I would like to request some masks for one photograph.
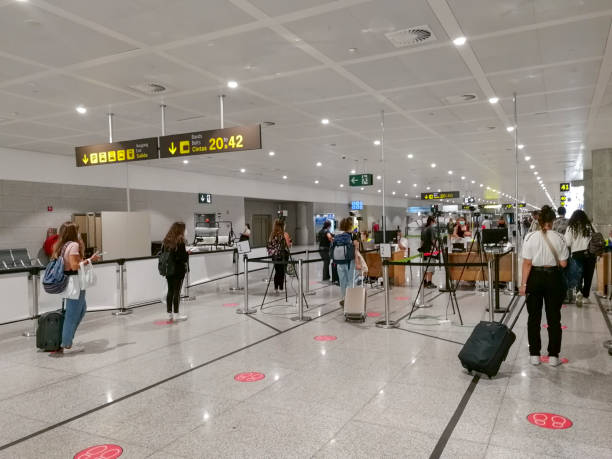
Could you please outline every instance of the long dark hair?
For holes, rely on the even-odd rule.
[[[62,249],[66,243],[71,242],[79,242],[78,231],[78,226],[75,222],[67,221],[60,226],[59,231],[59,237],[54,247],[52,258],[59,258]],[[80,246],[79,248],[82,256],[82,247]]]
[[[163,247],[168,250],[175,250],[180,243],[185,244],[185,239],[184,235],[185,231],[185,222],[174,222],[171,226],[163,241]]]
[[[541,209],[538,216],[538,222],[543,232],[547,231],[545,227],[546,224],[553,223],[556,218],[555,212],[550,205],[544,205]]]
[[[581,235],[584,237],[589,237],[591,233],[591,223],[586,213],[582,210],[575,210],[568,222],[568,227],[572,230],[575,236]]]

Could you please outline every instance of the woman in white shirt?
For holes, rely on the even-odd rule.
[[[575,210],[568,223],[565,235],[565,239],[567,246],[571,248],[571,256],[581,268],[581,276],[577,283],[576,305],[580,307],[584,303],[588,303],[594,271],[596,266],[596,256],[589,253],[588,248],[594,230],[585,212],[581,210]]]
[[[520,288],[520,295],[527,294],[528,326],[528,334],[530,361],[533,365],[540,365],[541,340],[540,335],[542,308],[544,302],[548,328],[549,342],[548,346],[549,362],[550,366],[558,366],[560,362],[559,355],[562,337],[561,322],[561,307],[565,294],[561,268],[566,267],[569,254],[563,237],[559,233],[552,231],[552,225],[556,216],[554,210],[549,206],[543,206],[538,216],[540,229],[527,235],[525,239],[522,251],[523,264],[522,269],[522,284]]]

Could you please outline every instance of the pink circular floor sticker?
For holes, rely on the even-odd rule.
[[[541,362],[545,363],[549,363],[549,356],[541,356],[540,359]],[[562,364],[566,364],[570,362],[569,361],[567,358],[561,358],[561,362]]]
[[[265,378],[265,374],[257,372],[245,372],[234,375],[234,380],[240,382],[254,382],[259,381]]]
[[[543,323],[542,328],[546,329],[548,328],[548,324],[544,324]],[[563,330],[567,329],[567,326],[563,325],[561,327],[562,331]]]
[[[235,303],[236,302],[232,303],[225,303],[221,306],[226,307],[235,307],[239,305],[239,303]]]
[[[337,340],[337,337],[332,335],[320,335],[314,337],[314,340],[319,341],[332,341]]]
[[[119,445],[113,444],[104,444],[90,447],[83,450],[74,455],[74,459],[113,459],[117,458],[122,455],[123,449]]]
[[[158,320],[154,322],[154,325],[159,325],[157,326],[173,324],[173,321],[167,320]]]
[[[572,427],[573,423],[570,419],[558,414],[548,413],[532,413],[527,416],[527,420],[532,424],[543,428],[552,429],[566,429]]]
[[[377,317],[381,316],[381,313],[377,312],[368,312],[367,315],[369,317]]]
[[[409,301],[410,299],[410,297],[404,296],[397,296],[399,297],[395,297],[394,299],[400,301]]]

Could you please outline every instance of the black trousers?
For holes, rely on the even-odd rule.
[[[286,264],[274,263],[274,286],[275,290],[283,290],[284,286],[285,278]],[[273,261],[287,261],[287,257],[273,257]]]
[[[184,275],[180,276],[167,277],[168,289],[166,298],[167,312],[170,313],[172,312],[177,313],[179,312],[179,306]]]
[[[319,251],[321,257],[323,261],[323,268],[322,281],[326,281],[330,279],[329,269],[330,265],[330,257],[329,248],[320,248]]]
[[[586,298],[588,298],[590,292],[597,259],[595,256],[585,251],[581,251],[572,253],[572,258],[582,266],[582,274],[578,284],[577,290]]]
[[[531,271],[527,281],[527,289],[528,331],[529,351],[531,356],[539,356],[541,351],[541,339],[540,335],[541,329],[542,307],[544,303],[548,328],[548,335],[549,339],[548,350],[549,356],[558,357],[560,351],[562,338],[561,321],[561,308],[565,293],[563,286],[562,275],[559,269],[547,271]]]

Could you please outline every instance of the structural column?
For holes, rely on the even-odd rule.
[[[307,214],[307,207],[305,202],[297,202],[297,208],[296,235],[296,244],[301,246],[308,245],[308,237]]]
[[[587,201],[587,182],[585,173],[585,206],[587,209],[587,213],[599,231],[606,237],[612,228],[612,148],[592,150],[592,191],[590,205],[591,214],[588,212]]]

